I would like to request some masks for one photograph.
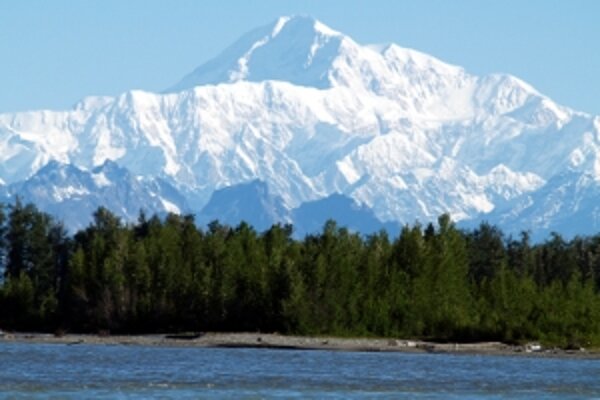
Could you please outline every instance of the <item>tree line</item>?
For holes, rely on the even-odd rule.
[[[137,222],[126,224],[105,208],[98,208],[89,227],[71,235],[51,216],[17,199],[14,204],[0,206],[0,257],[4,271],[0,287],[0,325],[3,329],[57,332],[91,332],[136,333],[187,331],[256,331],[300,334],[421,338],[448,341],[499,340],[509,342],[536,340],[563,346],[600,346],[600,235],[565,240],[556,233],[542,243],[532,243],[526,232],[516,238],[506,237],[497,227],[484,223],[472,230],[459,230],[445,214],[435,224],[404,226],[397,238],[382,232],[364,237],[328,220],[320,233],[309,235],[300,240],[293,238],[293,226],[277,224],[260,233],[244,222],[233,228],[213,221],[205,230],[196,226],[193,215],[147,216],[141,212]]]

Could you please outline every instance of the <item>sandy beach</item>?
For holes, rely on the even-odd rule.
[[[572,350],[510,345],[498,342],[462,343],[439,343],[415,340],[362,338],[313,337],[305,336],[292,336],[276,334],[250,333],[221,333],[175,334],[119,335],[67,334],[61,336],[39,333],[12,333],[6,332],[0,336],[0,343],[18,342],[23,343],[41,343],[71,345],[89,344],[96,345],[125,345],[195,347],[220,348],[257,348],[309,350],[388,352],[437,353],[546,357],[577,358],[587,358],[600,359],[600,352],[583,349]]]

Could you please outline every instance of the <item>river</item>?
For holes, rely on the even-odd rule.
[[[521,399],[579,399],[600,398],[600,362],[596,360],[436,354],[384,353],[250,349],[237,349],[108,345],[81,345],[0,343],[0,398],[19,399],[146,399],[150,398],[171,399],[286,399],[290,398],[339,399],[498,399],[507,397]]]

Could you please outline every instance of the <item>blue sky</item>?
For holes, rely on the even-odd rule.
[[[167,88],[200,64],[216,55],[245,32],[273,21],[280,15],[304,14],[313,16],[333,28],[350,36],[359,43],[395,43],[431,54],[445,61],[460,65],[475,74],[505,72],[518,76],[558,102],[578,110],[600,115],[600,0],[505,0],[501,1],[469,0],[428,0],[412,1],[390,0],[317,0],[313,1],[269,0],[163,0],[0,0],[0,113],[42,108],[67,109],[86,95],[114,95],[130,89],[158,91]]]

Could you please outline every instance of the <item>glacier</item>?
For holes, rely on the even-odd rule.
[[[571,234],[593,233],[600,224],[600,211],[593,205],[600,177],[600,118],[559,105],[523,81],[506,73],[478,76],[426,54],[394,44],[363,45],[309,16],[285,17],[243,35],[238,41],[161,93],[133,90],[114,97],[87,97],[65,112],[47,110],[0,114],[0,178],[7,196],[14,195],[50,163],[56,162],[90,174],[110,160],[132,177],[125,182],[161,182],[179,195],[146,204],[146,200],[163,198],[156,187],[133,190],[141,200],[131,203],[155,212],[193,212],[200,215],[215,191],[260,180],[279,201],[270,215],[283,215],[306,204],[340,194],[369,209],[382,222],[406,223],[435,221],[439,214],[449,213],[453,219],[466,224],[488,219],[510,233],[528,229],[540,237],[554,230]],[[93,204],[102,203],[101,191],[111,186],[97,175],[86,188],[90,194],[51,179],[44,184],[56,187],[51,210],[61,217],[61,205],[75,198],[94,197]],[[112,209],[131,220],[131,204],[125,208],[114,195],[110,201]]]

